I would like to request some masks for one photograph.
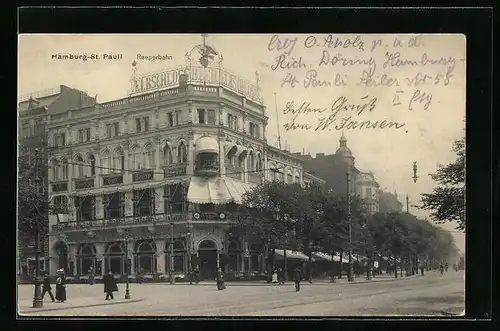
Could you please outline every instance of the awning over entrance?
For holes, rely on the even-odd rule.
[[[287,259],[295,259],[304,261],[308,261],[309,259],[309,257],[303,253],[301,252],[289,250],[286,251]],[[279,257],[284,258],[284,250],[282,249],[275,249],[275,252],[278,258]],[[312,262],[313,261],[315,260],[313,256]]]
[[[254,186],[255,188],[255,184],[245,183],[242,182],[238,180],[233,179],[226,177],[224,180],[226,186],[234,202],[238,204],[241,204],[243,195],[245,192],[251,191]]]
[[[338,262],[340,261],[340,257],[338,255],[334,255],[334,256],[324,253],[320,252],[314,252],[313,255],[314,257],[319,259],[322,260],[333,262]],[[348,263],[348,259],[344,258],[342,260],[343,263]]]
[[[155,188],[160,187],[167,184],[175,184],[180,182],[183,180],[175,180],[173,181],[166,180],[162,181],[151,182],[146,184],[142,183],[138,183],[125,185],[107,187],[103,187],[96,189],[95,188],[86,190],[84,189],[78,191],[72,192],[71,196],[82,196],[97,195],[108,194],[116,192],[126,192],[131,191],[135,189],[142,189]]]
[[[208,178],[192,176],[189,187],[187,196],[187,200],[193,203],[202,204],[206,204],[210,203],[217,204],[223,204],[231,202],[232,198],[228,191],[228,190],[222,179],[219,177],[212,178]]]
[[[228,154],[232,151],[233,152],[232,155],[237,158],[243,153],[245,153],[247,152],[247,148],[243,146],[235,144],[235,143],[226,141],[225,143],[224,141],[225,155],[230,155]]]

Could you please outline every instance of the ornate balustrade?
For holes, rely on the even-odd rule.
[[[134,225],[152,225],[172,222],[175,221],[182,221],[187,219],[187,213],[172,213],[170,214],[161,214],[149,216],[128,216],[119,218],[105,219],[99,219],[87,221],[77,221],[61,222],[52,226],[51,231],[56,232],[76,230],[87,230],[103,228],[118,227]]]

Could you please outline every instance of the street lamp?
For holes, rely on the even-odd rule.
[[[126,257],[125,255],[126,261],[126,284],[125,299],[130,299],[129,282],[129,265],[128,242],[128,234],[126,234],[125,239],[125,251]]]
[[[35,272],[35,279],[34,281],[35,287],[34,291],[33,308],[43,308],[43,301],[41,293],[41,286],[42,282],[40,278],[40,270],[39,272],[40,264],[40,224],[40,220],[37,212],[37,215],[32,214],[32,217],[35,217],[34,221],[36,235],[35,252],[36,267]],[[38,195],[40,191],[39,187],[41,179],[39,175],[39,150],[37,147],[35,150],[35,171],[36,175],[35,179],[36,189],[36,194]]]
[[[186,240],[188,259],[188,266],[189,282],[191,286],[192,284],[192,280],[193,276],[191,260],[191,226],[189,223],[189,228],[187,233]]]
[[[175,282],[173,275],[173,259],[174,239],[174,224],[172,223],[170,223],[170,250],[169,269],[169,280],[170,284],[174,284]]]
[[[352,226],[351,207],[351,203],[350,188],[351,174],[349,170],[346,175],[347,177],[347,197],[348,213],[347,218],[348,216],[348,231],[349,251],[348,249],[349,257],[349,270],[348,281],[350,282],[354,281],[354,275],[352,255]]]

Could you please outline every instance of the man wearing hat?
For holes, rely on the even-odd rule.
[[[118,290],[116,280],[113,276],[111,270],[109,270],[107,274],[103,277],[104,289],[104,293],[106,293],[106,297],[105,300],[114,299],[113,292],[117,292]]]
[[[54,301],[55,303],[55,299],[53,294],[51,290],[52,289],[51,287],[50,280],[47,273],[45,273],[44,276],[43,282],[42,297],[42,301],[46,293],[48,293],[53,303]]]

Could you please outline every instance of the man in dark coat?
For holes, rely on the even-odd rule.
[[[224,275],[222,269],[220,268],[218,268],[217,273],[217,288],[218,290],[222,290],[226,288],[225,285],[224,279]]]
[[[116,280],[113,276],[111,271],[110,271],[103,277],[104,289],[104,293],[106,293],[106,296],[105,300],[114,299],[113,292],[118,291]]]
[[[296,292],[300,291],[301,272],[300,268],[297,267],[294,272],[295,287],[296,291]]]
[[[47,274],[44,274],[43,284],[42,295],[42,301],[43,299],[45,294],[48,293],[49,293],[50,297],[52,302],[55,302],[55,299],[53,294],[51,290],[52,289],[51,287],[50,280]]]

